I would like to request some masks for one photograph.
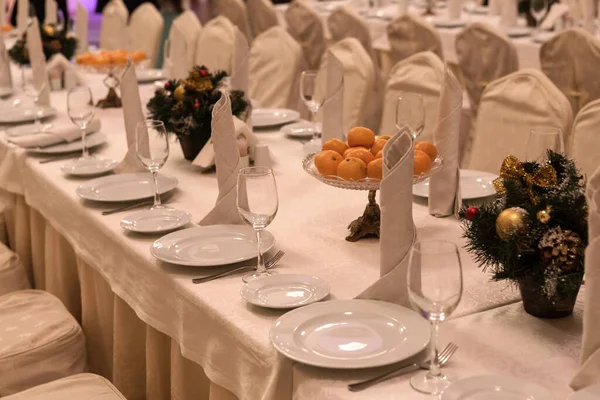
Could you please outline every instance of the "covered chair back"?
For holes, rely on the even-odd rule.
[[[150,59],[150,65],[155,66],[158,55],[164,24],[163,19],[160,13],[152,3],[147,2],[136,8],[132,14],[128,29],[129,51],[144,51]]]
[[[180,37],[185,38],[185,45],[187,56],[186,61],[187,69],[191,69],[195,64],[195,53],[197,41],[202,31],[202,26],[195,14],[191,10],[185,11],[174,20],[171,26],[171,30],[169,35],[169,39],[173,39],[173,30],[178,29],[181,34]],[[172,48],[174,45],[172,42],[171,44]]]
[[[365,21],[352,7],[346,6],[340,6],[335,9],[328,18],[327,21],[328,26],[332,39],[336,42],[346,38],[356,38],[361,44],[369,56],[375,61],[375,54],[373,50],[371,37],[369,29]]]
[[[327,47],[322,20],[317,12],[303,0],[295,0],[289,6],[285,13],[285,18],[289,33],[296,39],[303,49],[305,60],[309,69],[317,69],[319,65]]]
[[[229,76],[232,71],[232,61],[235,36],[234,31],[235,27],[228,19],[221,15],[219,15],[206,24],[197,42],[195,56],[195,65],[205,65],[210,71],[219,70],[226,71]]]
[[[600,166],[600,131],[598,128],[600,125],[600,100],[595,100],[582,108],[575,118],[572,131],[571,139],[571,143],[566,143],[566,148],[569,155],[574,158],[581,172],[585,176],[590,177]]]
[[[253,37],[250,25],[248,12],[245,1],[240,0],[218,0],[217,6],[218,10],[218,14],[228,18],[244,35],[250,44],[252,41]]]
[[[108,4],[104,7],[102,15],[102,22],[99,43],[101,49],[106,50],[112,50],[125,49],[127,46],[127,22],[129,15],[128,11],[122,0],[110,0]]]
[[[247,0],[248,15],[250,24],[254,37],[256,37],[270,28],[278,25],[277,13],[276,12],[273,5],[270,0]]]
[[[396,63],[410,56],[420,52],[430,51],[437,55],[443,60],[443,53],[440,35],[433,26],[421,18],[410,13],[406,14],[393,20],[387,27],[388,40],[390,44],[392,60]]]

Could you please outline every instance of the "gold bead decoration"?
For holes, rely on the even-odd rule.
[[[536,215],[538,221],[543,224],[547,224],[550,220],[551,217],[550,216],[549,212],[545,210],[540,210]]]
[[[50,25],[45,25],[43,28],[44,32],[49,36],[54,36],[56,32],[54,26]]]
[[[183,85],[179,85],[173,92],[173,97],[174,97],[176,101],[180,102],[183,101],[185,94],[185,89]]]
[[[514,235],[523,232],[526,226],[525,221],[528,214],[527,211],[519,207],[513,207],[503,210],[497,217],[495,225],[498,236],[505,241],[509,239]]]

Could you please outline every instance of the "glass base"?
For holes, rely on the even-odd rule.
[[[154,205],[150,207],[150,210],[172,210],[173,208],[164,204],[160,204],[162,205]]]
[[[414,376],[410,381],[411,387],[417,391],[427,394],[434,395],[442,394],[443,390],[451,383],[445,375],[433,376],[428,372]]]
[[[318,138],[319,139],[312,139],[304,145],[304,155],[307,156],[314,153],[320,152],[322,148],[322,139]]]
[[[242,280],[246,283],[247,283],[253,280],[268,276],[277,275],[277,271],[273,271],[267,270],[267,271],[260,273],[256,271],[247,274],[243,276]]]

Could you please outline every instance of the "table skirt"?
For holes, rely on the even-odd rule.
[[[7,240],[10,247],[18,253],[35,288],[48,291],[58,297],[82,326],[85,334],[89,371],[100,375],[110,380],[128,400],[144,399],[237,400],[236,396],[224,388],[210,382],[200,366],[183,356],[177,341],[145,323],[142,316],[137,315],[127,303],[113,292],[107,282],[94,267],[78,256],[65,238],[36,210],[27,205],[23,196],[2,192],[0,198],[0,234],[0,240]],[[122,268],[128,267],[125,259]]]

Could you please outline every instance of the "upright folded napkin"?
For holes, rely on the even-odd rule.
[[[74,66],[65,56],[60,53],[56,53],[49,59],[46,68],[49,75],[56,73],[60,74],[65,73],[65,87],[68,91],[73,87],[69,87],[69,85],[75,86],[77,84],[82,84],[85,82],[83,78],[79,73]]]
[[[81,54],[87,52],[88,48],[88,24],[89,20],[88,11],[79,1],[77,4],[76,12],[75,27],[74,31],[78,41],[76,53]]]
[[[329,49],[326,55],[327,59],[326,74],[326,94],[323,106],[322,142],[334,138],[344,140],[344,133],[343,129],[344,125],[343,114],[344,78],[344,67],[340,60]]]
[[[459,142],[462,108],[462,87],[450,69],[446,66],[440,97],[438,111],[438,121],[434,133],[434,141],[439,154],[444,158],[444,168],[430,178],[429,191],[429,213],[437,217],[443,217],[458,213],[461,205],[460,185],[459,180],[460,175],[459,162]]]
[[[44,86],[43,90],[39,98],[39,105],[46,106],[50,106],[50,88],[47,74],[45,56],[43,52],[43,48],[40,33],[39,24],[37,18],[33,18],[33,20],[27,31],[27,48],[29,53],[30,63],[33,74],[33,82],[36,88],[40,88],[43,84]]]
[[[236,139],[233,133],[235,130],[231,107],[230,98],[225,92],[214,106],[212,114],[211,133],[212,141],[214,145],[216,161],[216,170],[219,192],[215,207],[198,223],[201,225],[224,224],[242,224],[243,222],[237,210],[237,181],[238,173],[242,165]]]
[[[576,390],[595,384],[600,383],[600,306],[600,252],[600,167],[594,173],[588,182],[587,192],[589,216],[588,221],[589,243],[585,255],[585,291],[583,325],[583,335],[580,360],[581,368],[572,381],[571,386]]]
[[[568,5],[561,3],[554,3],[551,7],[549,12],[540,25],[540,30],[551,30],[557,26],[557,21],[562,18],[569,13],[570,9]]]
[[[231,90],[237,90],[242,91],[247,94],[248,93],[249,49],[248,41],[242,32],[236,27],[234,27],[234,48],[232,60],[232,73],[230,79],[230,86]]]
[[[416,238],[416,229],[413,222],[412,209],[413,149],[413,141],[409,128],[404,128],[389,140],[383,151],[383,178],[380,185],[380,203],[381,213],[380,236],[380,272],[381,278],[357,297],[361,298],[381,300],[398,304],[404,306],[410,307],[406,282],[410,249]]]
[[[9,60],[7,50],[5,46],[3,34],[0,31],[0,87],[5,88],[12,88],[12,78]],[[0,0],[0,7],[2,4],[2,0]]]
[[[448,10],[448,15],[449,19],[454,20],[460,19],[462,6],[462,0],[448,0],[447,4]]]
[[[500,16],[501,14],[500,25],[502,27],[513,27],[517,25],[518,13],[518,5],[517,0],[502,0],[500,7],[501,7],[501,11]]]
[[[499,15],[501,12],[501,4],[502,0],[489,0],[488,5],[489,14],[492,15]]]
[[[134,63],[130,57],[120,79],[120,88],[128,150],[124,158],[121,162],[115,169],[115,173],[130,173],[146,171],[147,170],[137,157],[136,148],[136,127],[138,123],[145,120],[142,108]],[[141,143],[148,149],[148,143]]]
[[[29,0],[17,0],[17,28],[19,32],[23,33],[28,29],[29,13]]]
[[[54,0],[45,0],[45,19],[44,23],[47,24],[57,24],[58,20],[58,9],[57,2]]]
[[[170,53],[168,58],[165,63],[165,73],[168,79],[186,79],[189,73],[186,63],[181,61],[187,59],[187,49],[185,35],[177,26],[172,26],[169,38],[170,44]]]
[[[32,133],[32,134],[9,138],[8,141],[24,148],[41,147],[45,147],[65,142],[72,142],[81,138],[81,130],[71,122],[63,121],[65,122],[59,123],[53,122],[53,126],[52,129],[44,133]],[[98,132],[101,127],[100,119],[94,118],[88,125],[86,129],[87,134]]]
[[[596,6],[597,0],[581,0],[580,3],[582,13],[583,25],[584,29],[593,34],[595,33],[595,28]]]

